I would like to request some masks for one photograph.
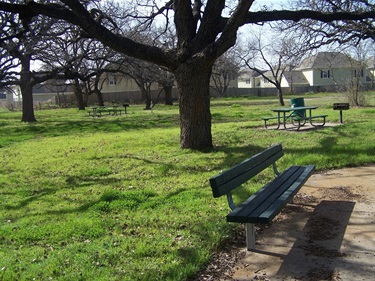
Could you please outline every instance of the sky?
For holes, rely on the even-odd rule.
[[[279,9],[284,6],[285,7],[287,7],[290,1],[291,0],[256,0],[254,4],[254,8],[258,10],[261,7],[265,6],[270,7],[270,6],[275,9]]]

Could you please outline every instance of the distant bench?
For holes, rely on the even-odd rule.
[[[210,183],[214,197],[219,197],[226,194],[229,206],[232,211],[226,217],[228,222],[246,223],[246,241],[248,250],[255,250],[255,236],[254,223],[269,223],[295,195],[313,173],[316,165],[300,166],[291,166],[281,173],[277,172],[276,161],[281,158],[284,154],[281,144],[277,144],[261,152],[223,172],[211,178]],[[232,197],[232,191],[264,170],[272,164],[276,178],[267,184],[241,204],[235,207]]]

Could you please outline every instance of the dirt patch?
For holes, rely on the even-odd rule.
[[[302,204],[300,205],[307,204],[313,204],[318,202],[318,199],[316,197],[306,194],[302,192],[298,192],[293,199],[293,204]]]
[[[353,188],[345,186],[337,186],[339,187],[334,187],[327,189],[321,190],[322,192],[322,198],[326,198],[332,200],[355,200],[361,202],[365,201],[364,196],[359,193],[355,192],[357,193],[352,192]]]
[[[246,244],[246,236],[245,225],[241,225],[232,232],[230,237],[222,243],[224,244],[222,250],[217,252],[213,254],[210,262],[208,266],[189,281],[201,281],[226,280],[232,280],[232,277],[235,271],[238,270],[239,263],[246,255],[247,251],[244,247]],[[270,227],[272,223],[268,224],[255,224],[255,230],[257,235],[261,235],[264,231]],[[265,279],[253,279],[256,280],[267,280]],[[260,278],[265,276],[259,276]]]
[[[241,259],[245,257],[247,250],[242,248],[246,243],[245,228],[242,226],[235,230],[227,240],[223,242],[223,249],[213,254],[209,265],[192,279],[189,280],[194,281],[208,281],[219,280],[223,278],[227,278],[231,279],[231,277],[236,269],[236,264],[238,264]]]
[[[312,244],[310,245],[304,245],[300,247],[304,250],[305,254],[311,256],[311,255],[319,257],[331,258],[342,257],[346,255],[334,249],[328,249],[324,247]]]
[[[230,278],[234,274],[235,266],[246,254],[245,250],[238,250],[234,251],[226,252],[221,252],[213,256],[212,261],[203,272],[200,273],[196,278],[191,280],[200,281],[205,281],[218,280],[221,278]]]
[[[313,281],[320,280],[337,281],[342,280],[339,276],[338,272],[334,270],[327,268],[314,268],[309,271],[307,275],[307,280],[306,278],[300,279],[302,280]]]
[[[307,224],[306,225],[306,230],[307,230],[306,234],[308,238],[308,242],[326,240],[333,239],[337,236],[338,230],[340,227],[340,222],[324,216],[317,216],[310,218]]]

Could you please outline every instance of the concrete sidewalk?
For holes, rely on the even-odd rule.
[[[280,215],[275,218],[274,222],[257,236],[256,252],[247,252],[245,256],[236,266],[232,276],[220,280],[343,280],[347,281],[360,280],[375,280],[375,166],[335,170],[313,175],[302,188],[295,198],[292,204],[288,205]]]

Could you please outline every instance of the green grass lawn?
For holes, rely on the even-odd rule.
[[[225,198],[213,199],[208,181],[210,177],[275,143],[282,143],[286,154],[278,163],[281,170],[292,164],[316,164],[318,170],[364,165],[375,162],[375,94],[370,92],[367,96],[368,106],[344,111],[344,125],[303,132],[293,132],[265,130],[261,117],[272,115],[270,108],[279,107],[276,98],[232,98],[212,100],[212,128],[215,150],[202,152],[180,149],[178,107],[157,105],[153,111],[145,111],[142,104],[129,106],[127,115],[93,118],[75,109],[60,109],[36,111],[37,124],[20,123],[21,113],[0,110],[0,280],[187,280],[206,265],[213,253],[218,250],[236,225],[225,222],[228,207]],[[339,122],[339,112],[332,110],[332,103],[344,101],[339,94],[305,95],[305,105],[318,105],[317,113],[328,114],[327,122]],[[258,188],[272,178],[271,169],[252,181],[249,187]]]

